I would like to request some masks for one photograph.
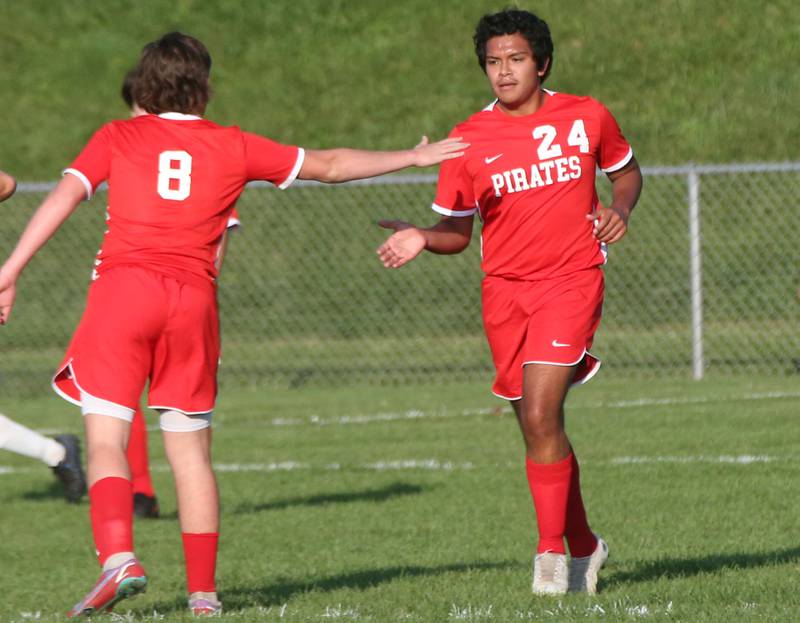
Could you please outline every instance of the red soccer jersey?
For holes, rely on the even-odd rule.
[[[195,116],[172,113],[149,115],[108,123],[98,130],[78,157],[65,172],[75,175],[85,183],[88,199],[103,181],[109,181],[107,229],[96,263],[96,270],[99,275],[116,265],[140,265],[185,281],[216,279],[214,262],[221,237],[227,226],[234,204],[249,180],[267,180],[285,189],[295,179],[302,165],[305,151],[297,147],[283,145],[235,127],[224,127]]]
[[[597,166],[606,172],[618,170],[631,160],[633,153],[610,112],[595,99],[546,91],[544,103],[534,114],[521,117],[507,115],[494,103],[457,126],[450,135],[461,137],[471,145],[462,158],[445,161],[441,166],[434,210],[443,215],[468,216],[478,212],[482,222],[482,268],[485,274],[513,279],[535,280],[561,276],[605,263],[605,250],[592,234],[593,225],[586,217],[596,204],[595,173]]]

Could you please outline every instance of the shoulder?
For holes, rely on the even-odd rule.
[[[468,134],[480,132],[486,128],[486,126],[491,124],[497,116],[493,113],[496,99],[481,110],[470,115],[466,120],[462,121],[455,126],[449,136],[465,136]]]
[[[602,114],[607,111],[606,107],[598,100],[590,96],[548,91],[553,98],[553,109],[582,111],[583,115],[587,113]]]

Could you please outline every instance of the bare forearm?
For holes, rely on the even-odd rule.
[[[376,152],[346,148],[323,150],[314,152],[327,166],[317,174],[310,175],[306,179],[317,179],[324,182],[334,183],[377,176],[396,171],[416,165],[416,155],[414,150]],[[300,177],[304,176],[302,169]]]
[[[6,274],[17,278],[30,260],[70,215],[85,195],[85,190],[81,182],[71,175],[67,175],[58,184],[36,211],[23,232],[16,247],[2,268]]]
[[[460,229],[453,228],[452,225],[446,222],[440,222],[433,226],[420,230],[425,238],[425,249],[433,253],[440,254],[456,254],[462,252],[469,244],[471,236]]]
[[[622,211],[626,217],[630,215],[638,200],[641,193],[643,182],[642,176],[638,164],[620,172],[620,174],[612,179],[612,197],[611,208],[618,211]]]

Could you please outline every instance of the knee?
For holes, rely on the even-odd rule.
[[[524,409],[523,418],[524,430],[526,437],[536,439],[549,438],[559,434],[564,430],[561,421],[560,412],[544,408],[539,405],[534,404],[529,407]]]

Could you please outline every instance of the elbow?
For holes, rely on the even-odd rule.
[[[337,167],[335,163],[331,163],[330,165],[320,178],[319,181],[332,184],[340,183],[348,180],[348,179],[341,170]]]

